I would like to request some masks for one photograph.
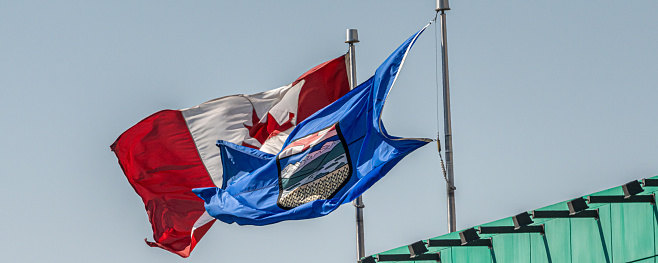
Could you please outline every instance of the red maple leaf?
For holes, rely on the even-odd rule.
[[[255,139],[262,145],[269,138],[276,135],[281,132],[285,131],[294,126],[292,120],[295,115],[289,112],[289,117],[287,121],[281,124],[279,124],[273,116],[268,112],[267,117],[263,120],[259,119],[254,108],[252,115],[252,126],[248,126],[247,124],[243,124],[245,128],[249,129],[249,136]],[[259,147],[243,142],[242,145],[250,148],[259,149]]]

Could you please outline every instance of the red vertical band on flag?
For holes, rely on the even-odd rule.
[[[341,97],[350,90],[346,66],[346,55],[344,55],[319,65],[310,70],[298,78],[293,85],[302,80],[306,80],[302,88],[299,95],[297,122],[298,124],[317,111],[332,103],[337,99]]]
[[[193,237],[192,229],[195,223],[205,211],[203,202],[189,190],[194,188],[215,186],[200,158],[193,140],[180,111],[176,110],[163,110],[144,119],[123,133],[111,146],[117,157],[127,179],[143,201],[153,229],[153,237],[156,242],[146,242],[151,246],[156,246],[177,254],[183,257],[188,257],[195,244],[208,230],[214,220],[196,230]]]

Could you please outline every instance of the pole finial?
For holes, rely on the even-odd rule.
[[[357,29],[347,29],[346,34],[346,39],[345,43],[357,43],[359,42]]]
[[[436,3],[436,9],[434,10],[439,11],[450,10],[449,4],[449,0],[437,0]]]

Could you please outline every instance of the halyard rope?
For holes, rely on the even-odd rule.
[[[434,23],[435,29],[435,75],[436,97],[436,115],[437,133],[437,137],[436,139],[437,143],[437,147],[440,159],[441,168],[445,182],[449,187],[454,189],[455,187],[451,185],[447,178],[447,175],[445,167],[443,158],[441,153],[440,132],[440,119],[439,102],[440,104],[439,95],[439,74],[438,69],[439,71],[438,38],[438,24]],[[435,17],[431,22],[436,22],[439,13],[437,10]]]

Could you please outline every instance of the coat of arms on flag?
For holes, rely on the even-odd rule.
[[[336,123],[317,132],[291,142],[277,157],[277,165],[279,173],[279,196],[276,204],[283,209],[290,209],[306,203],[320,199],[330,199],[348,182],[351,174],[352,168],[346,143],[340,131],[339,125]]]

